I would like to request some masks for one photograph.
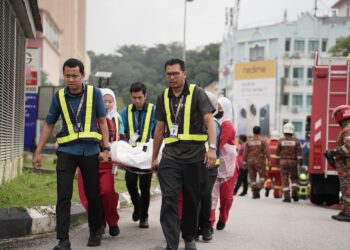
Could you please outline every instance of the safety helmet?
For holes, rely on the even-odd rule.
[[[293,124],[291,123],[286,123],[283,127],[283,133],[286,134],[286,133],[289,134],[294,134],[295,129]]]
[[[210,102],[215,109],[216,111],[217,109],[217,98],[212,92],[206,91],[205,92],[208,97],[210,101]]]
[[[278,140],[282,137],[281,136],[279,132],[275,130],[276,131],[272,131],[271,134],[271,140]]]
[[[334,110],[332,115],[334,119],[335,119],[337,123],[339,123],[344,120],[346,119],[350,119],[350,106],[346,105],[341,105],[337,107]]]

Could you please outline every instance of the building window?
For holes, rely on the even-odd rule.
[[[289,101],[289,94],[283,94],[282,99],[282,105],[288,105]]]
[[[286,38],[285,43],[285,51],[287,52],[291,51],[290,50],[291,39],[290,38]]]
[[[299,134],[302,133],[303,125],[302,127],[302,122],[298,121],[292,121],[293,126],[294,124],[295,129],[295,133]]]
[[[315,52],[315,50],[319,50],[319,41],[317,40],[310,40],[309,43],[308,51],[311,52]]]
[[[312,104],[312,95],[307,95],[307,97],[306,102],[307,106],[311,106]]]
[[[295,40],[294,47],[294,51],[299,52],[304,52],[305,48],[305,44],[304,40]]]
[[[321,48],[322,52],[326,52],[327,50],[327,39],[323,39],[322,41],[322,45]]]
[[[258,45],[254,46],[256,47],[250,48],[250,61],[253,61],[264,60],[264,47],[259,47]]]
[[[292,105],[295,106],[302,106],[303,104],[303,96],[299,94],[293,94],[292,99]]]
[[[290,68],[287,66],[285,67],[284,68],[284,76],[285,78],[289,78],[289,72]]]
[[[313,69],[314,68],[310,67],[308,68],[307,69],[307,85],[311,85],[310,86],[312,85],[313,77]]]
[[[296,67],[294,68],[293,69],[293,78],[302,79],[303,77],[303,72],[304,74],[303,67]]]

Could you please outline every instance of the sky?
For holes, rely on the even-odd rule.
[[[87,0],[87,50],[91,50],[97,53],[112,54],[119,47],[125,45],[141,45],[149,47],[162,43],[167,44],[173,42],[183,42],[184,30],[184,12],[185,0]],[[225,31],[225,9],[234,6],[235,0],[195,0],[187,3],[186,48],[191,49],[199,48],[208,44],[221,42]],[[239,29],[276,23],[282,21],[284,10],[287,10],[287,16],[289,21],[294,21],[303,12],[309,11],[314,14],[314,4],[315,0],[241,0],[238,22]],[[330,14],[330,7],[338,0],[318,0],[318,15]]]

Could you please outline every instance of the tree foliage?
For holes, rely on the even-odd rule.
[[[343,56],[347,57],[350,52],[350,36],[345,37],[341,38],[340,38],[332,48],[330,48],[329,52],[334,56]]]
[[[114,54],[105,55],[103,54],[96,54],[92,51],[87,52],[91,59],[91,71],[93,75],[99,71],[103,71],[112,72],[112,76],[109,83],[109,87],[114,90],[118,99],[118,110],[121,111],[120,102],[120,98],[125,105],[130,102],[129,88],[132,83],[138,81],[145,83],[147,87],[147,91],[148,101],[155,103],[157,97],[161,92],[167,86],[164,73],[164,63],[171,58],[182,58],[182,46],[178,43],[172,43],[170,44],[157,44],[156,46],[148,48],[140,45],[127,45],[119,47]],[[219,51],[219,44],[210,44],[199,50],[191,50],[187,51],[186,56],[187,80],[203,87],[207,86],[214,81],[218,81]]]

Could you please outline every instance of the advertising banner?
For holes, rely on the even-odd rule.
[[[25,100],[25,120],[24,143],[24,150],[31,151],[35,142],[36,122],[37,118],[38,100],[38,92],[39,78],[38,72],[40,72],[40,50],[37,48],[27,48],[26,53],[26,77]]]
[[[234,114],[235,118],[234,121],[237,131],[237,135],[243,134],[252,135],[252,128],[257,125],[261,127],[261,134],[269,136],[271,128],[275,128],[276,98],[276,61],[255,61],[245,63],[235,64],[234,72],[234,82],[233,86],[234,92],[233,98],[234,102]]]

